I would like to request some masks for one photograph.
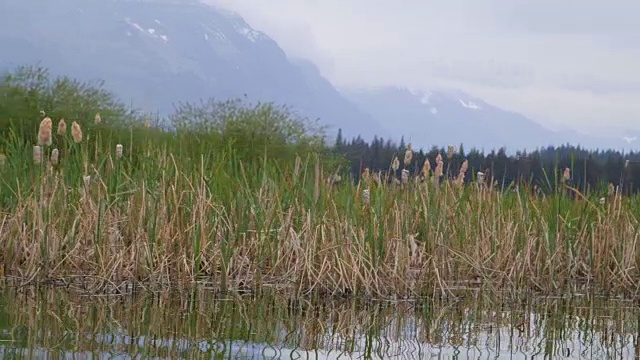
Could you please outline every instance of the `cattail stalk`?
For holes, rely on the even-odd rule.
[[[42,150],[41,146],[37,145],[36,144],[33,148],[33,160],[35,164],[41,164],[42,160]]]

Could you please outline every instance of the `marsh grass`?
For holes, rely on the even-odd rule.
[[[232,347],[249,349],[253,346],[256,354],[275,353],[285,357],[287,348],[314,358],[323,354],[347,357],[363,355],[367,358],[422,358],[444,351],[491,353],[496,356],[506,353],[552,355],[556,357],[582,356],[602,358],[633,356],[633,348],[638,345],[638,310],[628,301],[598,299],[594,297],[519,299],[489,297],[468,293],[454,301],[444,298],[425,299],[418,302],[369,302],[357,300],[295,299],[268,292],[255,296],[217,296],[207,290],[178,293],[166,292],[159,294],[145,292],[123,297],[93,297],[61,290],[22,288],[20,292],[6,292],[2,296],[0,311],[0,354],[7,356],[12,352],[33,355],[37,349],[47,349],[52,354],[74,353],[77,357],[81,354],[116,353],[147,357],[232,357]]]
[[[461,169],[448,169],[443,177],[441,156],[418,177],[397,181],[398,159],[394,158],[390,181],[379,181],[384,176],[367,176],[357,183],[345,175],[345,181],[334,183],[336,164],[321,148],[262,137],[263,149],[249,149],[233,122],[224,122],[236,137],[214,128],[182,129],[170,133],[141,124],[124,127],[109,126],[109,117],[102,116],[99,121],[74,121],[70,132],[58,132],[41,146],[41,162],[33,162],[33,146],[39,138],[37,130],[30,137],[13,133],[2,143],[6,160],[2,167],[0,243],[4,251],[0,258],[5,276],[21,283],[67,283],[89,278],[95,291],[132,284],[161,288],[207,283],[221,289],[257,289],[269,287],[306,296],[312,293],[374,297],[415,297],[433,293],[448,294],[457,289],[484,288],[493,291],[529,291],[548,294],[592,292],[638,297],[640,293],[639,200],[613,192],[603,204],[598,193],[582,193],[565,183],[543,196],[518,186],[502,190],[477,182],[463,184],[466,161]],[[279,144],[281,151],[276,153],[268,144]],[[56,148],[56,165],[49,159]],[[412,162],[408,151],[404,161]]]

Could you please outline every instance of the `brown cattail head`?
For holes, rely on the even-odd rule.
[[[89,187],[90,186],[92,181],[92,177],[89,175],[83,177],[83,180],[85,187]]]
[[[50,160],[50,161],[52,165],[57,165],[59,162],[59,150],[56,148],[54,148],[51,153]]]
[[[409,170],[405,169],[403,169],[401,175],[401,180],[403,184],[406,184],[409,180],[409,174],[410,176]]]
[[[364,169],[362,176],[362,180],[366,182],[369,180],[370,176],[370,170],[368,167]]]
[[[478,171],[477,173],[476,180],[479,186],[480,185],[484,185],[485,178],[485,174],[482,172]]]
[[[94,123],[96,124],[100,124],[102,121],[101,117],[99,112],[97,112],[94,117]]]
[[[422,175],[426,177],[428,176],[431,169],[431,165],[429,160],[427,157],[424,162],[424,164],[422,170]]]
[[[33,160],[35,164],[41,164],[42,160],[42,150],[41,146],[37,145],[36,144],[33,148]]]
[[[436,157],[436,165],[435,174],[433,174],[437,177],[442,177],[443,175],[444,167],[444,163],[442,157],[442,156],[439,152],[438,155]]]
[[[405,153],[404,158],[404,163],[405,167],[407,167],[411,164],[412,156],[413,158],[413,153],[412,149],[411,144],[408,144],[408,147]]]
[[[122,158],[123,154],[123,148],[122,144],[117,144],[116,147],[116,159],[119,160]]]
[[[83,136],[82,130],[79,124],[75,121],[72,124],[71,134],[74,141],[74,142],[78,143],[82,142]]]
[[[40,124],[38,135],[38,145],[45,145],[49,146],[52,145],[52,121],[49,117],[45,117]]]
[[[467,171],[468,167],[468,160],[465,160],[462,164],[460,170],[460,172],[465,173]]]
[[[398,170],[400,165],[399,160],[395,155],[394,158],[392,164],[392,169],[394,172]]]
[[[364,204],[369,205],[370,203],[370,190],[368,189],[363,189],[362,194],[362,199]]]
[[[63,118],[59,121],[58,125],[57,132],[58,135],[62,136],[66,135],[67,126],[64,118]]]
[[[372,178],[375,185],[380,186],[382,182],[381,177],[381,176],[380,172],[375,172]]]

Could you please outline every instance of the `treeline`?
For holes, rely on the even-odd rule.
[[[442,154],[445,176],[455,177],[464,160],[468,161],[468,169],[465,174],[465,182],[474,181],[476,174],[480,171],[498,187],[506,187],[515,183],[552,190],[564,173],[565,167],[570,169],[569,184],[584,192],[595,190],[606,191],[611,185],[620,187],[625,194],[637,193],[640,187],[640,152],[623,153],[611,150],[589,150],[576,146],[547,147],[531,152],[520,152],[509,156],[503,148],[487,153],[473,149],[466,150],[463,145],[447,148],[415,149],[410,164],[405,166],[403,159],[409,144],[376,138],[369,142],[359,138],[345,140],[339,131],[336,139],[327,143],[322,130],[313,122],[297,118],[285,107],[276,107],[269,104],[247,105],[241,102],[211,100],[195,104],[177,104],[175,111],[163,122],[170,124],[174,131],[163,130],[160,119],[152,121],[150,130],[141,125],[150,118],[129,108],[117,99],[116,95],[101,88],[103,83],[82,82],[66,77],[52,78],[45,68],[24,66],[10,73],[0,74],[0,154],[7,154],[15,137],[23,139],[22,146],[30,146],[44,112],[56,121],[63,118],[77,122],[90,132],[101,130],[102,141],[112,144],[121,143],[127,148],[142,148],[148,143],[155,143],[189,157],[198,158],[202,153],[219,152],[233,149],[234,156],[244,162],[253,161],[260,163],[263,156],[280,161],[287,166],[298,157],[310,153],[320,153],[324,159],[323,166],[330,172],[340,165],[340,171],[348,173],[357,179],[366,167],[372,172],[389,172],[394,157],[399,159],[400,167],[395,175],[399,177],[402,170],[407,169],[412,176],[420,172],[427,158],[433,171],[438,154]],[[94,126],[92,118],[99,112],[105,121],[98,127]],[[133,161],[145,156],[143,152],[135,152]],[[89,142],[96,141],[97,136],[87,136]]]
[[[398,158],[400,163],[396,176],[405,168],[414,176],[421,172],[426,159],[430,160],[431,170],[435,168],[436,158],[440,153],[444,162],[445,176],[454,177],[458,174],[458,170],[464,161],[468,161],[468,170],[465,177],[466,182],[474,181],[478,172],[482,172],[486,179],[492,179],[495,186],[504,187],[516,184],[550,190],[557,186],[564,174],[566,168],[570,169],[569,184],[582,192],[605,191],[612,185],[627,194],[636,194],[640,187],[640,152],[623,153],[612,150],[587,150],[579,146],[565,145],[557,147],[550,146],[529,152],[521,151],[508,156],[504,147],[487,153],[474,149],[466,150],[462,144],[445,148],[413,149],[413,156],[409,166],[405,166],[403,159],[409,145],[402,141],[397,143],[377,137],[368,142],[358,137],[349,141],[345,140],[339,131],[332,150],[338,155],[345,158],[349,165],[349,172],[357,179],[366,167],[372,172],[389,173],[394,156]]]

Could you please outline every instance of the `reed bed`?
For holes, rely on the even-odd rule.
[[[152,136],[155,130],[145,126],[131,131],[126,144],[105,130],[103,118],[89,125],[72,122],[70,135],[61,121],[44,120],[32,144],[6,138],[1,168],[0,259],[4,276],[14,284],[83,284],[92,291],[120,291],[133,284],[162,289],[203,284],[217,289],[248,290],[270,288],[303,296],[314,294],[407,298],[471,288],[549,294],[594,292],[638,298],[640,294],[640,200],[613,191],[603,198],[597,194],[583,194],[566,184],[543,196],[522,187],[497,190],[481,173],[473,184],[462,181],[471,169],[444,169],[441,155],[415,176],[401,169],[397,158],[391,162],[389,175],[364,173],[358,181],[338,180],[333,165],[325,156],[311,152],[301,153],[291,162],[272,156],[249,158],[238,155],[246,143],[215,150],[208,147],[211,134],[181,133]],[[404,158],[405,169],[413,165],[409,149]]]
[[[143,293],[129,297],[87,297],[60,290],[37,291],[31,288],[18,292],[5,292],[1,299],[6,308],[0,308],[2,335],[0,353],[8,356],[11,352],[34,355],[36,349],[47,349],[53,354],[123,354],[147,357],[232,357],[232,352],[244,350],[256,354],[274,353],[289,359],[288,351],[295,351],[302,357],[325,357],[410,358],[423,358],[436,355],[452,356],[456,351],[471,357],[518,353],[524,355],[544,354],[559,357],[632,357],[638,344],[638,310],[631,302],[584,297],[569,299],[502,299],[471,294],[457,302],[441,299],[412,302],[364,302],[357,300],[293,299],[270,293],[253,296],[218,297],[208,291],[193,291],[187,294],[166,293],[160,294]]]

